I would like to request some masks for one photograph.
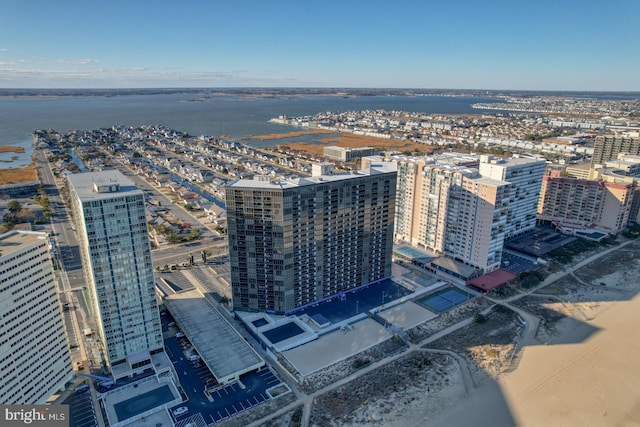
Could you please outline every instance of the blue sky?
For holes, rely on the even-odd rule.
[[[354,87],[640,91],[640,0],[542,0],[354,1],[231,0],[129,1],[57,0],[0,0],[0,88],[235,87]]]

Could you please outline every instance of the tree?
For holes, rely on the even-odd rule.
[[[10,212],[14,215],[18,214],[22,209],[22,206],[20,202],[16,200],[11,200],[8,204],[7,206]]]
[[[181,240],[177,233],[174,233],[172,232],[168,234],[167,233],[166,238],[167,242],[173,244],[173,243],[177,243]]]
[[[200,238],[202,233],[200,229],[193,227],[187,237],[188,240],[196,240]]]

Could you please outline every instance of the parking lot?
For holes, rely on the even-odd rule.
[[[82,393],[74,393],[62,402],[69,405],[69,412],[70,418],[69,422],[70,427],[93,427],[97,426],[97,423],[93,406],[92,407],[91,396],[89,392]]]
[[[178,374],[180,383],[188,399],[184,402],[171,409],[172,415],[177,422],[188,418],[201,416],[208,423],[216,423],[262,403],[271,398],[266,391],[270,388],[282,383],[268,367],[240,376],[240,381],[225,385],[219,384],[207,367],[201,360],[189,361],[189,356],[194,353],[190,344],[186,337],[176,337],[177,330],[175,326],[167,326],[175,321],[168,314],[162,316],[163,326],[165,333],[165,348]],[[187,412],[177,416],[173,414],[173,410],[183,406],[188,408]]]
[[[60,249],[60,253],[64,267],[67,272],[74,270],[81,269],[82,265],[80,259],[79,249],[78,246],[62,246]]]
[[[503,252],[502,260],[503,268],[516,274],[519,274],[525,271],[533,270],[539,267],[535,262],[523,256],[520,256],[513,252],[507,251]]]
[[[223,282],[220,281],[220,277],[225,277],[225,274],[229,274],[229,270],[228,265],[218,264],[218,261],[213,261],[204,266],[199,265],[191,267],[189,271],[198,282],[219,301],[224,297],[231,298],[231,288]],[[230,282],[230,278],[227,275],[226,279],[228,284]],[[211,269],[217,273],[217,274],[212,273]]]

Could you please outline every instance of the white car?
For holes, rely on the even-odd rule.
[[[174,416],[178,417],[179,416],[184,415],[188,413],[188,408],[183,406],[184,407],[179,407],[174,410],[173,411]]]

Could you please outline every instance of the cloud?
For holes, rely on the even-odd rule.
[[[203,87],[268,86],[295,85],[297,81],[286,76],[273,76],[248,69],[218,70],[184,70],[174,66],[162,67],[131,67],[113,68],[96,65],[101,61],[81,59],[49,62],[48,65],[31,61],[26,63],[16,62],[0,62],[0,87],[13,88],[107,88],[178,87]]]
[[[95,64],[101,62],[97,59],[70,59],[72,60],[66,59],[61,59],[57,61],[59,63],[71,65],[82,65]]]

